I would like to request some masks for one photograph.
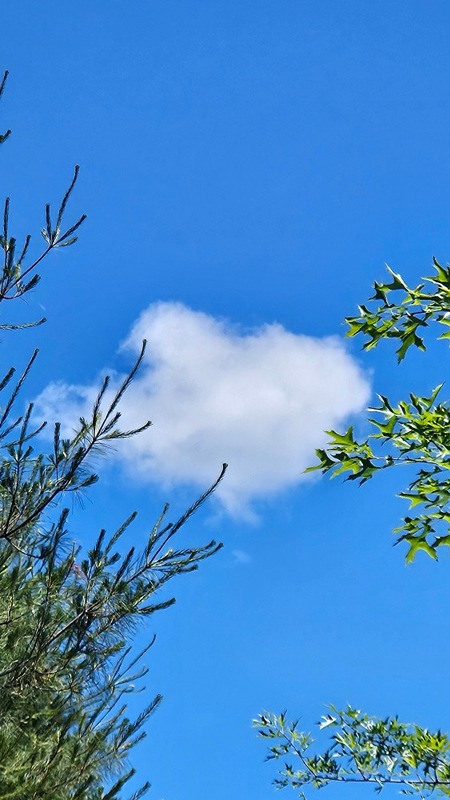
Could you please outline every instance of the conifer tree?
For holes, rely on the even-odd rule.
[[[138,434],[149,426],[146,422],[136,430],[120,430],[120,401],[139,368],[145,348],[145,341],[138,361],[111,400],[107,401],[109,380],[105,378],[89,417],[80,421],[78,429],[70,439],[62,438],[59,424],[55,424],[50,452],[40,452],[42,426],[33,427],[32,404],[22,410],[21,390],[36,359],[36,350],[17,378],[15,367],[7,367],[0,383],[0,800],[112,800],[124,796],[121,791],[134,772],[128,761],[131,749],[145,734],[146,722],[161,700],[160,695],[151,700],[133,720],[127,714],[126,696],[147,672],[143,658],[154,642],[153,638],[140,653],[133,646],[133,634],[143,620],[175,602],[159,592],[172,577],[195,570],[201,561],[217,552],[221,545],[213,541],[201,547],[178,547],[176,534],[217,486],[225,471],[225,464],[217,481],[173,524],[167,522],[167,506],[161,511],[140,553],[123,545],[123,538],[136,516],[133,512],[111,537],[102,530],[86,551],[70,542],[69,496],[87,491],[98,478],[91,469],[92,457],[106,445]],[[43,250],[30,260],[30,235],[20,248],[9,228],[9,199],[5,201],[0,247],[3,258],[0,286],[0,302],[22,298],[38,284],[41,262],[54,250],[75,244],[84,216],[66,224],[67,206],[78,176],[78,166],[54,219],[50,206],[46,205]],[[14,324],[1,321],[1,330],[32,327],[44,323],[45,319]],[[147,781],[133,798],[145,795],[149,785]],[[7,72],[0,85],[0,97],[5,87]],[[0,137],[3,144],[9,136],[9,130]]]

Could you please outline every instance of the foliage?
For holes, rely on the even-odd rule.
[[[327,448],[316,450],[319,463],[307,470],[337,475],[346,474],[347,479],[364,483],[383,470],[407,466],[412,477],[400,496],[409,502],[410,512],[395,531],[398,535],[397,542],[407,542],[406,562],[412,562],[420,550],[437,560],[439,547],[450,544],[450,404],[437,398],[443,386],[438,386],[426,396],[409,395],[408,399],[396,403],[379,394],[379,405],[368,410],[375,416],[368,419],[372,430],[363,441],[356,440],[352,426],[342,434],[333,430],[327,432],[331,439]],[[392,716],[380,721],[348,706],[344,711],[333,709],[318,726],[331,734],[331,743],[319,754],[309,754],[314,743],[310,734],[299,732],[296,723],[287,723],[285,715],[261,714],[255,722],[261,737],[276,742],[270,747],[268,759],[294,757],[301,767],[295,768],[287,762],[275,784],[281,788],[289,785],[301,791],[306,785],[321,789],[330,782],[375,784],[378,790],[389,783],[399,785],[406,792],[424,797],[436,791],[450,796],[450,739],[439,731],[434,734],[416,725],[405,725]],[[426,347],[424,336],[426,329],[435,324],[446,328],[437,338],[450,339],[450,267],[443,267],[434,259],[434,273],[414,288],[409,287],[403,278],[388,268],[392,281],[374,284],[375,291],[368,304],[360,306],[358,315],[347,319],[349,336],[361,335],[365,338],[363,348],[369,350],[387,339],[396,340],[398,361],[402,361],[412,346],[424,351]]]
[[[141,363],[145,341],[138,361],[110,401],[106,402],[109,381],[106,377],[88,419],[80,419],[78,429],[70,439],[61,438],[59,423],[54,426],[52,450],[47,454],[36,451],[36,436],[44,426],[33,428],[31,403],[24,412],[16,411],[20,391],[36,358],[36,351],[17,380],[11,367],[0,382],[0,391],[5,398],[0,415],[0,800],[114,800],[134,771],[126,763],[131,749],[144,735],[144,725],[162,698],[154,697],[135,719],[128,719],[126,699],[147,671],[141,659],[154,642],[153,638],[141,653],[133,648],[133,636],[142,620],[174,603],[173,597],[161,598],[159,591],[175,576],[195,570],[201,561],[218,551],[221,545],[213,541],[201,547],[176,546],[176,537],[182,527],[217,486],[224,473],[174,524],[167,522],[167,505],[151,529],[141,553],[122,545],[122,538],[137,514],[133,513],[109,538],[103,529],[87,553],[71,543],[68,527],[69,510],[63,506],[69,496],[86,490],[98,479],[90,467],[92,456],[104,450],[104,446],[137,434],[149,427],[148,421],[136,430],[121,430],[119,404]],[[31,237],[27,236],[20,252],[9,230],[9,200],[5,201],[0,248],[4,255],[0,286],[0,302],[21,298],[35,287],[40,278],[35,269],[51,251],[74,244],[85,215],[72,224],[64,225],[67,206],[78,176],[78,166],[53,222],[50,206],[46,205],[43,251],[27,263]],[[33,327],[43,320],[19,324],[0,324],[3,329]],[[148,782],[133,797],[138,798],[148,790]]]
[[[437,789],[450,796],[450,738],[439,731],[432,733],[415,725],[404,724],[391,717],[381,720],[371,717],[349,706],[344,712],[331,707],[331,713],[324,716],[319,724],[320,731],[326,729],[329,736],[329,745],[322,754],[308,754],[314,744],[311,734],[298,731],[298,722],[288,723],[285,715],[261,714],[254,723],[261,737],[274,741],[269,750],[268,759],[293,757],[300,762],[300,768],[296,769],[287,761],[275,784],[279,788],[290,787],[302,790],[306,785],[319,789],[334,781],[363,784],[374,784],[378,792],[387,784],[402,786],[405,793],[418,793],[424,798]]]
[[[450,519],[450,409],[448,401],[436,402],[442,385],[438,385],[428,396],[417,396],[411,393],[408,399],[395,404],[386,397],[379,394],[380,405],[368,410],[378,416],[368,419],[373,431],[362,441],[356,442],[352,427],[342,434],[332,430],[327,432],[331,438],[328,448],[316,450],[319,462],[307,471],[332,472],[333,476],[349,472],[347,480],[357,480],[363,483],[382,470],[398,466],[411,465],[415,473],[401,496],[409,502],[412,513],[405,516],[400,527],[396,531],[399,535],[398,541],[404,541],[408,544],[407,561],[411,562],[419,551],[423,551],[436,560],[438,547],[450,545],[449,527]],[[425,282],[413,289],[409,288],[401,276],[390,271],[394,280],[390,283],[374,283],[375,294],[371,299],[377,305],[372,309],[361,305],[359,316],[348,318],[349,336],[360,334],[366,337],[365,349],[373,348],[386,338],[396,338],[400,343],[397,353],[400,361],[412,345],[425,351],[425,340],[416,332],[436,322],[448,327],[450,323],[450,267],[443,268],[435,259],[434,264],[436,275],[425,278]],[[439,338],[449,338],[450,333],[448,329]],[[398,293],[395,303],[390,300],[393,293]],[[424,292],[424,285],[431,287]]]

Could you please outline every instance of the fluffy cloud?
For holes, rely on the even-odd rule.
[[[217,495],[225,509],[233,515],[249,513],[254,500],[271,496],[304,480],[302,471],[314,461],[314,450],[325,442],[323,430],[344,425],[348,416],[362,411],[369,398],[368,381],[339,338],[331,337],[319,339],[291,333],[278,324],[268,324],[246,333],[226,322],[176,303],[156,303],[145,310],[133,326],[121,349],[135,355],[144,337],[149,341],[144,364],[121,404],[124,425],[138,426],[149,417],[154,423],[149,430],[119,446],[117,454],[130,472],[144,480],[165,486],[189,484],[204,488],[212,482],[224,461],[230,466]],[[87,412],[99,385],[75,386],[51,383],[36,401],[40,414],[50,420],[58,419],[67,426]]]

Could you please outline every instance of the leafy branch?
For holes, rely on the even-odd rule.
[[[357,316],[345,318],[349,327],[348,336],[362,335],[367,337],[362,349],[368,350],[374,348],[382,339],[395,339],[399,341],[397,353],[399,363],[404,358],[410,347],[414,346],[422,350],[427,349],[422,335],[424,331],[432,322],[436,322],[448,328],[450,324],[450,266],[444,267],[434,258],[433,263],[436,274],[424,278],[422,283],[413,288],[409,287],[401,275],[386,267],[393,281],[389,282],[374,282],[375,294],[368,300],[372,305],[361,305]],[[443,339],[450,337],[448,329],[437,338]]]
[[[357,480],[361,485],[381,471],[395,467],[408,466],[413,470],[413,477],[399,496],[409,502],[411,514],[404,515],[400,526],[396,528],[397,542],[404,541],[408,544],[406,562],[411,562],[420,550],[436,560],[438,547],[450,545],[450,407],[448,401],[436,402],[443,385],[439,385],[427,396],[409,395],[409,399],[394,404],[386,396],[378,395],[380,405],[368,410],[376,416],[368,418],[372,431],[364,440],[356,441],[352,426],[346,432],[326,431],[330,438],[327,448],[316,450],[318,463],[307,470],[337,475],[346,474],[348,480]],[[361,306],[359,316],[348,318],[350,337],[360,334],[366,337],[364,348],[369,349],[376,346],[383,340],[392,338],[399,340],[398,357],[400,362],[412,345],[425,350],[424,340],[416,332],[434,322],[448,327],[450,323],[450,267],[445,268],[434,260],[436,275],[424,279],[431,291],[423,291],[425,284],[421,284],[414,289],[409,288],[401,276],[389,271],[393,278],[391,283],[375,283],[375,295],[370,299],[377,304],[374,310]],[[392,293],[401,293],[397,302],[391,302]],[[448,330],[438,337],[447,340],[450,336]]]
[[[262,714],[253,722],[259,736],[270,742],[267,760],[282,759],[285,763],[274,783],[279,789],[289,786],[300,791],[300,797],[305,798],[303,789],[308,786],[319,790],[331,783],[353,783],[374,785],[377,792],[387,785],[396,785],[406,794],[418,793],[424,799],[437,791],[450,796],[450,738],[439,731],[433,733],[419,726],[401,723],[397,717],[388,717],[382,720],[367,715],[349,705],[343,712],[331,707],[331,712],[323,716],[317,727],[329,737],[322,753],[310,753],[316,743],[309,732],[303,732],[298,729],[298,722],[287,722],[286,715]],[[292,766],[291,757],[301,766]]]

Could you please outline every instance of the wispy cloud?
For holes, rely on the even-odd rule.
[[[250,555],[246,552],[240,549],[234,549],[231,554],[234,560],[235,564],[248,564],[251,560]]]
[[[153,422],[152,428],[118,448],[118,456],[129,471],[142,480],[165,486],[191,484],[203,488],[213,480],[225,460],[229,465],[228,473],[217,494],[224,508],[233,516],[249,513],[255,500],[271,497],[305,479],[302,472],[314,459],[314,450],[325,442],[324,430],[342,425],[348,416],[362,410],[369,398],[368,381],[339,338],[333,337],[319,339],[291,333],[278,324],[269,324],[246,333],[226,322],[176,303],[156,303],[146,309],[133,326],[121,349],[136,355],[144,337],[150,342],[141,370],[122,402],[124,425],[139,425],[149,417]],[[68,427],[88,410],[99,384],[75,386],[58,383],[49,385],[36,401],[40,414],[51,421],[57,419]]]

